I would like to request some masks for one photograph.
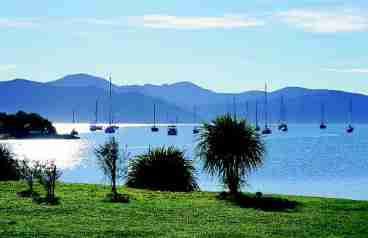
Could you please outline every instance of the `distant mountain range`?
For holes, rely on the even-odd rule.
[[[218,93],[198,86],[190,82],[180,82],[175,84],[154,85],[150,84],[140,85],[127,85],[121,86],[113,85],[113,102],[114,120],[120,122],[151,122],[153,112],[153,104],[157,104],[158,112],[158,118],[159,122],[175,121],[177,117],[180,122],[193,122],[193,105],[199,108],[198,112],[200,120],[210,120],[216,115],[234,111],[233,101],[235,97],[237,116],[246,116],[250,121],[255,121],[255,106],[258,101],[261,123],[264,115],[264,91],[247,91],[238,94]],[[108,93],[109,83],[106,79],[86,74],[75,74],[66,76],[58,80],[42,83],[21,79],[0,82],[0,111],[13,112],[20,110],[36,112],[54,121],[67,122],[72,121],[72,111],[76,111],[78,121],[85,122],[93,121],[96,99],[99,103],[99,117],[101,121],[107,121],[108,110]],[[268,93],[269,109],[269,114],[272,122],[277,122],[279,118],[281,97],[284,97],[286,112],[288,121],[296,123],[303,123],[320,122],[321,104],[325,104],[325,114],[328,122],[346,122],[348,117],[348,109],[349,101],[353,100],[353,114],[354,122],[361,123],[368,123],[368,112],[364,109],[368,103],[368,96],[340,91],[328,90],[317,90],[295,87],[289,87]],[[246,115],[246,104],[248,104],[248,115]]]

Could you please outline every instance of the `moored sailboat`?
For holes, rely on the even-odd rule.
[[[193,114],[194,119],[194,123],[197,123],[197,108],[195,105],[193,111],[194,111]],[[193,131],[192,129],[193,134],[197,134],[199,133],[199,129],[198,126],[194,126]]]
[[[259,115],[258,110],[258,101],[256,101],[255,112],[255,129],[256,131],[260,131],[260,127],[258,121],[258,113]]]
[[[262,129],[262,134],[266,135],[271,134],[272,134],[272,130],[269,128],[268,123],[268,106],[267,89],[267,84],[265,84],[265,100],[264,104],[265,108],[264,107],[265,119],[265,125],[263,131]]]
[[[76,114],[74,109],[72,112],[72,120],[73,126],[76,122]],[[75,127],[71,130],[70,135],[73,136],[77,136],[79,134],[77,130],[76,131]]]
[[[349,120],[348,125],[346,129],[346,132],[349,133],[353,133],[354,129],[353,125],[352,124],[352,101],[350,98],[349,107]]]
[[[110,75],[109,80],[109,112],[109,124],[105,129],[105,133],[108,134],[114,134],[118,128],[117,126],[113,125],[112,112],[112,80]]]
[[[156,104],[154,104],[153,117],[153,126],[151,127],[151,131],[154,132],[158,132],[159,130],[159,129],[156,125]]]
[[[173,124],[168,126],[167,130],[167,134],[170,136],[176,136],[178,133],[177,126],[175,125],[178,123],[178,119],[176,116],[176,124]]]
[[[286,113],[285,109],[284,100],[283,96],[281,96],[280,107],[280,116],[278,128],[280,131],[287,132],[288,130],[288,126],[286,122]]]
[[[98,121],[98,100],[96,100],[95,107],[95,119],[93,124],[91,124],[89,129],[91,130],[89,131],[96,131],[101,130],[104,128],[101,126],[97,125]]]
[[[324,130],[325,128],[326,130],[327,126],[325,122],[325,107],[323,102],[321,105],[321,118],[320,129]]]

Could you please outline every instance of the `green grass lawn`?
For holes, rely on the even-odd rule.
[[[347,237],[368,237],[368,202],[337,199],[331,199],[295,196],[279,196],[299,203],[295,209],[278,211],[267,211],[251,208],[243,208],[228,201],[219,200],[216,193],[203,192],[183,193],[155,192],[142,190],[119,188],[119,192],[129,194],[131,198],[130,204],[116,204],[104,202],[103,197],[110,191],[107,187],[99,185],[61,184],[57,186],[57,194],[61,199],[61,204],[56,206],[48,206],[35,204],[28,198],[16,198],[16,191],[25,190],[24,184],[13,182],[0,182],[0,237],[119,237],[207,237],[211,238],[222,237]]]

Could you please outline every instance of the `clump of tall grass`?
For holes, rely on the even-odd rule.
[[[171,146],[167,148],[161,147],[147,150],[147,152],[137,156],[129,162],[126,184],[129,187],[165,191],[172,191],[185,192],[197,190],[199,189],[195,175],[195,169],[192,164],[192,161],[185,158],[185,152]]]

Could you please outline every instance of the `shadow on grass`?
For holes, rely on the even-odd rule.
[[[246,194],[240,193],[236,195],[232,195],[228,193],[223,192],[219,194],[218,199],[228,201],[239,206],[243,208],[250,208],[259,209],[265,211],[293,211],[298,207],[299,203],[295,201],[291,201],[287,199],[280,198],[268,196],[264,196],[258,192],[256,195],[250,194]]]
[[[106,195],[103,201],[105,202],[120,203],[128,203],[130,202],[130,198],[129,195],[125,194],[123,194],[117,193],[114,197],[114,194],[110,193]]]
[[[34,191],[29,190],[26,190],[18,192],[15,194],[19,197],[24,198],[34,197],[38,197],[40,196],[39,193],[38,193]]]

